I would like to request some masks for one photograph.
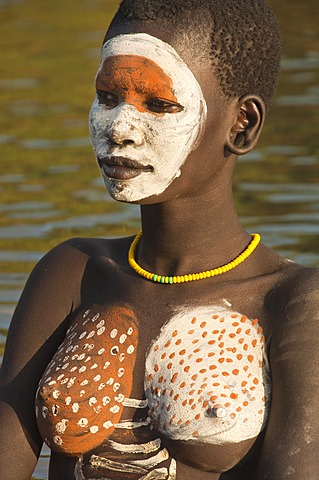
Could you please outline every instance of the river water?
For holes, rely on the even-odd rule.
[[[139,225],[138,207],[114,203],[107,197],[94,160],[88,137],[87,116],[94,92],[93,83],[103,33],[118,3],[112,0],[75,0],[47,2],[40,0],[0,0],[0,45],[1,49],[0,102],[1,108],[0,135],[0,355],[2,354],[8,326],[15,306],[30,270],[45,252],[61,241],[73,236],[103,236],[126,235],[136,232]],[[254,152],[240,159],[234,179],[234,192],[240,218],[249,232],[258,231],[264,243],[292,259],[310,266],[319,266],[319,43],[318,28],[319,20],[317,0],[274,0],[270,2],[277,13],[283,33],[284,52],[281,81],[272,111],[267,120],[259,146]],[[38,479],[47,479],[48,452],[45,448],[33,476]]]

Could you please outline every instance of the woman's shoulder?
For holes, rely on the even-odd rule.
[[[319,336],[319,268],[313,267],[308,267],[292,262],[288,262],[281,278],[269,293],[267,301],[269,311],[271,311],[274,321],[273,338],[277,338],[279,344],[289,336],[297,333],[300,340],[303,336],[305,340],[310,339],[312,335],[308,335],[311,331]]]
[[[70,248],[74,250],[74,254],[78,254],[80,256],[90,257],[94,257],[101,256],[116,261],[118,257],[122,257],[124,252],[125,256],[131,242],[134,237],[101,238],[82,238],[70,238],[60,245],[60,247]]]
[[[95,257],[103,257],[115,261],[124,255],[126,256],[128,248],[133,237],[109,238],[96,238],[74,237],[76,238],[71,238],[57,245],[45,254],[38,264],[41,267],[53,263],[57,266],[63,264],[72,269],[77,266],[85,264],[91,259]]]
[[[95,264],[93,262],[116,263],[124,262],[127,256],[127,251],[131,238],[112,239],[94,238],[72,238],[59,244],[46,253],[42,258],[35,266],[31,273],[27,283],[28,287],[39,292],[50,290],[51,294],[59,292],[69,293],[74,297],[80,291],[83,277],[89,265]]]
[[[277,299],[281,305],[282,303],[286,308],[290,303],[306,302],[311,299],[313,300],[317,299],[317,304],[319,307],[319,268],[315,267],[309,267],[287,260],[285,263],[285,267],[283,270],[283,274],[280,280],[276,285],[274,289]]]

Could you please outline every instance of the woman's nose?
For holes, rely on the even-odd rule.
[[[142,121],[139,117],[135,107],[128,104],[117,107],[115,114],[107,131],[106,134],[109,140],[113,143],[120,145],[127,145],[129,144],[137,146],[142,145],[144,140],[143,127]]]

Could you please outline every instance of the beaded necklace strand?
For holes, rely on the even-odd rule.
[[[139,275],[153,282],[165,284],[172,284],[188,282],[209,278],[229,271],[235,268],[251,255],[258,245],[260,241],[260,234],[251,234],[252,240],[244,251],[230,262],[217,268],[197,273],[174,276],[165,276],[149,272],[138,265],[135,259],[135,253],[142,236],[142,231],[140,231],[133,240],[128,252],[128,262],[131,268]]]

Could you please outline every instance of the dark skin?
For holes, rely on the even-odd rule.
[[[124,304],[133,309],[139,322],[139,346],[133,376],[132,398],[144,398],[143,383],[146,351],[162,325],[170,319],[175,309],[185,306],[219,305],[226,297],[235,311],[244,312],[249,318],[258,318],[265,334],[272,376],[272,404],[267,427],[258,437],[229,445],[196,444],[162,438],[170,453],[177,461],[177,480],[192,478],[196,480],[282,480],[317,479],[319,469],[318,455],[319,431],[317,419],[319,362],[317,343],[319,328],[318,271],[298,265],[283,258],[262,244],[244,263],[223,275],[188,284],[167,286],[151,283],[135,274],[127,262],[127,254],[132,238],[110,240],[102,239],[73,239],[59,246],[44,257],[32,273],[15,312],[9,332],[0,379],[0,417],[1,433],[0,454],[0,479],[5,480],[21,480],[30,478],[42,445],[34,414],[34,399],[38,383],[45,369],[64,337],[69,324],[77,313],[88,305],[97,304],[101,306]],[[191,68],[199,82],[208,105],[208,115],[204,137],[197,149],[190,154],[182,168],[182,174],[163,193],[140,202],[143,237],[136,256],[137,262],[147,270],[172,275],[181,272],[196,272],[224,264],[246,248],[251,238],[240,224],[234,207],[231,190],[231,176],[237,155],[247,153],[257,142],[264,120],[263,100],[254,95],[230,99],[223,98],[208,61],[205,66]],[[177,44],[165,29],[131,26],[109,32],[109,36],[137,31],[151,34],[171,44],[188,65],[192,65],[191,49]],[[50,480],[74,479],[74,458],[53,452],[50,465]],[[124,410],[122,418],[131,418],[132,411]]]

